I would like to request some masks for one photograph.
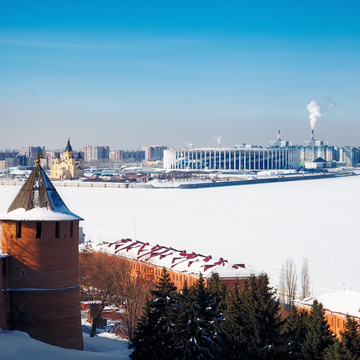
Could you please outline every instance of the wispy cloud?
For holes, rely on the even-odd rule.
[[[32,40],[14,39],[8,39],[0,38],[0,46],[23,47],[35,48],[52,49],[75,49],[73,50],[82,49],[86,49],[90,47],[83,44],[71,43],[67,43],[51,41],[36,41]]]
[[[180,47],[197,46],[207,44],[208,40],[182,37],[157,37],[133,35],[128,36],[107,36],[106,37],[96,36],[92,38],[88,38],[82,42],[74,42],[50,40],[27,39],[25,37],[9,38],[0,38],[0,46],[24,48],[52,49],[67,50],[101,50],[111,49],[112,51],[117,50],[132,50],[141,48],[144,49],[156,49],[166,47]]]

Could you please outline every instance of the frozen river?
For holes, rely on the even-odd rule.
[[[257,272],[264,271],[270,275],[272,285],[278,285],[281,266],[289,256],[295,260],[299,274],[298,285],[300,289],[300,275],[303,258],[308,258],[310,270],[310,282],[315,294],[342,289],[345,283],[346,289],[360,291],[360,221],[360,176],[340,178],[213,188],[193,189],[127,189],[58,187],[58,191],[70,210],[85,219],[82,223],[86,237],[94,242],[111,241],[129,237],[153,244],[160,244],[216,257],[222,257],[234,263],[245,263]],[[20,187],[8,186],[0,186],[0,213],[4,213],[18,191]]]

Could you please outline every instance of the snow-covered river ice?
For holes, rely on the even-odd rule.
[[[125,189],[57,187],[58,192],[71,211],[84,218],[81,224],[87,240],[91,239],[93,242],[112,241],[128,237],[152,244],[159,244],[215,257],[222,257],[233,263],[244,263],[256,272],[266,271],[269,275],[273,286],[278,284],[281,267],[289,256],[295,261],[299,276],[298,285],[300,289],[300,277],[303,258],[307,258],[309,262],[311,287],[315,294],[338,290],[344,288],[360,292],[360,176],[340,178],[213,188],[193,189]],[[4,213],[19,190],[17,186],[0,186],[0,213]]]

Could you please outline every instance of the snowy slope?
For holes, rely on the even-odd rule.
[[[31,338],[26,333],[17,331],[4,331],[0,330],[0,339],[1,359],[31,360],[47,359],[56,360],[122,360],[129,359],[130,352],[127,348],[128,342],[119,340],[95,337],[90,339],[88,335],[84,334],[84,341],[85,351],[65,349],[46,344]]]
[[[272,285],[277,285],[282,264],[286,262],[287,257],[293,258],[300,273],[303,258],[307,257],[309,261],[311,286],[316,294],[343,289],[343,282],[347,289],[360,292],[360,282],[357,275],[360,271],[360,225],[359,221],[360,207],[360,177],[341,178],[214,188],[202,189],[121,189],[99,188],[69,188],[58,187],[57,189],[69,209],[85,219],[82,223],[87,238],[95,242],[116,240],[128,237],[155,244],[169,246],[190,252],[194,251],[201,254],[222,257],[232,263],[245,263],[256,271],[266,271],[271,277]],[[5,211],[20,188],[7,186],[0,186],[0,213]]]

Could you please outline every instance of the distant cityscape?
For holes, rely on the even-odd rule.
[[[113,150],[108,147],[110,146],[85,146],[81,149],[75,151],[76,157],[79,153],[85,163],[91,165],[103,165],[117,163],[139,163],[145,161],[162,161],[163,157],[163,151],[168,147],[160,145],[153,145],[149,146],[143,146],[141,150]],[[18,149],[0,149],[0,169],[4,169],[12,167],[23,166],[34,166],[39,154],[42,154],[45,160],[42,163],[44,167],[49,169],[54,159],[63,154],[64,150],[53,150],[47,149],[43,146],[25,146]]]
[[[134,165],[168,170],[199,170],[208,171],[218,170],[242,172],[285,169],[304,169],[313,170],[346,166],[357,166],[360,162],[360,147],[349,146],[339,147],[331,145],[315,138],[314,130],[312,130],[310,139],[304,142],[304,145],[294,145],[282,138],[279,130],[275,140],[271,140],[268,148],[251,144],[242,144],[236,145],[232,148],[224,148],[221,144],[221,136],[216,136],[217,146],[200,148],[190,145],[186,147],[171,147],[163,145],[147,145],[137,150],[126,150],[112,149],[108,146],[88,146],[72,151],[69,138],[66,147],[57,150],[47,149],[42,146],[25,146],[18,149],[6,149],[0,150],[0,173],[4,178],[11,168],[20,167],[33,167],[37,158],[42,155],[41,163],[44,169],[49,170],[56,164],[63,170],[72,162],[78,169],[83,170],[87,168],[106,167],[117,167]],[[67,173],[59,171],[59,174],[52,173],[52,178],[60,179],[77,178],[84,175],[82,170],[77,175],[71,171]],[[71,150],[69,154],[65,155],[68,150]]]

